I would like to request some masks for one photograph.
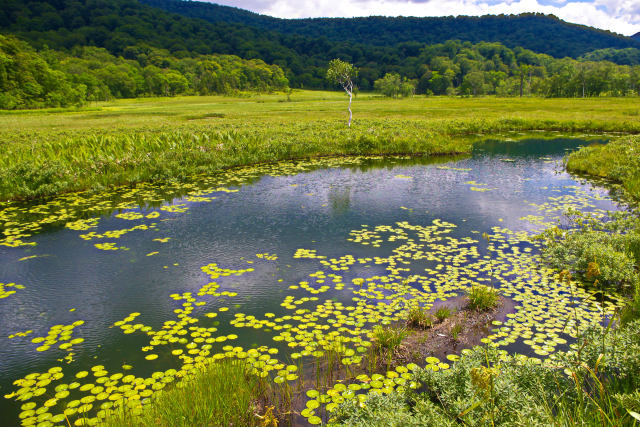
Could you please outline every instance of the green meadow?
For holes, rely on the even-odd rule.
[[[159,98],[120,100],[69,110],[7,111],[0,113],[0,143],[5,154],[0,161],[0,199],[33,198],[82,189],[102,189],[117,185],[148,181],[186,178],[192,175],[243,165],[328,155],[388,154],[397,153],[423,155],[465,153],[470,150],[472,141],[508,132],[517,134],[538,131],[569,133],[640,133],[640,112],[635,98],[595,98],[581,99],[417,97],[399,100],[363,93],[354,98],[354,126],[346,128],[347,98],[341,92],[294,91],[290,94],[280,93],[262,95]]]

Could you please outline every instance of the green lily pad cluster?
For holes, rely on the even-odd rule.
[[[41,344],[35,349],[39,352],[47,351],[53,346],[61,342],[62,342],[58,347],[63,350],[71,352],[73,346],[84,342],[84,338],[72,338],[72,335],[75,328],[84,324],[84,320],[79,320],[67,325],[53,325],[46,336],[35,337],[30,341],[35,344]]]
[[[24,286],[19,284],[13,283],[0,283],[0,299],[3,299],[8,297],[16,293],[18,291],[16,290],[21,290],[25,288]]]
[[[195,309],[206,304],[211,297],[223,298],[236,296],[236,292],[220,291],[216,283],[207,283],[196,293],[187,292],[170,295],[173,300],[181,303],[181,308],[174,309],[175,319],[165,321],[159,329],[155,329],[138,321],[142,313],[134,312],[113,324],[125,334],[136,334],[149,337],[148,344],[141,347],[142,357],[138,363],[167,363],[168,358],[178,367],[155,372],[148,376],[138,376],[125,373],[133,367],[126,364],[122,366],[123,372],[109,372],[102,364],[73,373],[73,365],[64,370],[60,367],[53,368],[46,373],[32,373],[14,382],[18,389],[4,397],[23,402],[20,416],[22,425],[55,425],[71,419],[74,425],[97,425],[113,408],[126,407],[133,414],[139,412],[143,402],[170,383],[188,376],[193,371],[216,359],[235,358],[244,360],[251,365],[253,373],[263,378],[270,375],[283,374],[286,381],[294,381],[299,377],[293,368],[271,357],[279,351],[265,346],[245,350],[241,347],[227,344],[239,338],[236,334],[218,335],[216,326],[199,326],[200,319],[192,315]],[[65,342],[59,346],[79,343],[81,339],[70,340],[72,328],[83,325],[82,320],[69,325],[55,325],[47,336],[34,338],[33,342],[42,344],[42,352],[61,340]],[[243,275],[253,269],[237,270],[227,269],[211,264],[202,268],[212,278]],[[217,313],[205,313],[205,318],[217,317]],[[71,382],[63,382],[65,375]]]

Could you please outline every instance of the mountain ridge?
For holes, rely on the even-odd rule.
[[[417,42],[431,44],[454,40],[477,42],[499,42],[510,48],[521,47],[558,58],[568,56],[575,58],[595,50],[610,48],[618,49],[629,48],[640,48],[640,40],[607,31],[578,24],[567,23],[552,15],[529,13],[517,15],[497,15],[445,17],[391,17],[375,16],[355,18],[309,18],[289,19],[277,18],[234,7],[199,1],[167,0],[140,0],[142,3],[184,16],[201,19],[211,23],[234,23],[273,31],[283,34],[292,34],[314,38],[326,38],[331,41],[371,44],[375,46],[391,46],[401,43]]]

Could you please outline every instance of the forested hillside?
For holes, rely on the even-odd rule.
[[[594,28],[565,22],[551,15],[535,14],[508,15],[473,17],[466,16],[452,17],[374,17],[350,18],[280,19],[256,14],[245,10],[205,2],[176,0],[140,0],[144,3],[186,16],[203,19],[209,22],[235,23],[272,30],[286,34],[294,34],[315,38],[325,37],[332,41],[344,41],[354,43],[365,43],[380,46],[393,46],[399,43],[412,42],[431,44],[454,40],[477,42],[499,42],[510,48],[521,47],[560,58],[567,56],[575,58],[597,49],[614,48],[640,47],[640,43],[627,37]]]
[[[398,63],[401,58],[393,56],[394,48],[363,49],[344,43],[331,43],[324,39],[313,40],[297,36],[285,36],[255,28],[220,23],[212,24],[201,20],[184,17],[142,4],[136,0],[0,0],[0,33],[10,33],[28,41],[39,50],[46,47],[58,50],[69,50],[78,46],[94,46],[106,48],[110,53],[129,59],[135,59],[139,46],[149,46],[167,50],[177,57],[207,54],[233,54],[247,59],[258,58],[286,69],[296,87],[324,87],[324,69],[328,57],[344,56],[345,52],[354,50],[356,54],[350,60],[394,62]]]
[[[260,60],[246,60],[230,55],[202,55],[177,59],[165,50],[139,47],[133,60],[114,56],[102,47],[74,47],[69,54],[47,49],[37,52],[26,43],[13,38],[0,35],[0,109],[51,107],[64,107],[83,104],[88,101],[147,96],[171,96],[179,94],[203,94],[230,93],[240,90],[264,91],[285,89],[288,84],[283,72],[278,66],[268,65]]]
[[[606,49],[601,49],[585,54],[578,59],[589,61],[608,61],[623,65],[640,65],[640,49],[635,48],[615,49],[608,48]]]
[[[0,82],[3,93],[0,108],[13,108],[72,105],[88,100],[158,95],[227,93],[239,90],[274,90],[286,88],[333,88],[325,78],[327,63],[335,57],[351,62],[359,68],[358,89],[373,90],[378,80],[387,75],[413,89],[404,93],[475,96],[483,95],[564,97],[638,94],[640,86],[640,50],[633,48],[616,49],[608,48],[591,51],[577,59],[557,58],[520,47],[510,48],[499,42],[448,41],[434,44],[412,41],[386,46],[338,41],[294,34],[284,34],[241,24],[213,23],[172,13],[132,0],[0,0],[0,31],[13,35],[2,39]],[[236,13],[247,20],[286,22],[231,8],[220,8],[227,13]],[[569,25],[547,17],[528,15],[508,19],[527,19]],[[631,40],[596,31],[616,40]],[[402,21],[381,19],[382,25]],[[26,40],[33,46],[16,40],[13,36]],[[589,31],[581,30],[588,39]]]

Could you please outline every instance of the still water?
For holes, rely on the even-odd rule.
[[[171,297],[191,292],[194,296],[213,280],[226,295],[218,295],[195,307],[189,315],[218,330],[214,335],[235,334],[234,347],[279,346],[283,359],[288,347],[275,344],[268,329],[238,328],[228,324],[238,312],[261,319],[266,311],[280,317],[292,312],[282,300],[310,295],[298,285],[322,270],[314,289],[331,286],[315,296],[349,305],[353,280],[389,274],[387,266],[372,260],[389,256],[406,234],[407,225],[452,224],[445,239],[475,239],[479,259],[490,253],[480,233],[495,233],[497,229],[531,233],[560,216],[564,207],[571,205],[585,211],[598,212],[621,209],[604,188],[562,172],[562,156],[585,142],[573,139],[529,140],[516,142],[490,141],[477,145],[471,156],[429,159],[396,157],[331,160],[303,167],[289,166],[284,173],[268,173],[243,184],[230,173],[217,186],[190,187],[181,195],[163,203],[156,191],[137,195],[137,200],[155,201],[118,210],[102,210],[102,215],[84,214],[82,219],[100,218],[76,229],[53,225],[23,240],[36,246],[0,247],[0,283],[22,285],[0,301],[0,394],[5,395],[17,390],[12,381],[59,365],[67,376],[98,364],[111,374],[132,366],[129,372],[142,376],[171,368],[180,369],[180,361],[164,349],[140,351],[150,340],[144,333],[127,333],[113,324],[136,312],[135,321],[157,330],[169,319],[177,319],[174,310],[184,308],[182,299]],[[441,260],[415,257],[400,270],[392,271],[396,278],[419,274],[425,277],[448,269]],[[0,399],[0,425],[18,425],[22,402]],[[380,225],[403,228],[392,238],[366,235]],[[341,264],[340,271],[318,261],[350,256],[358,262]],[[229,276],[210,275],[201,268],[215,263],[217,268],[232,270]],[[513,245],[534,255],[538,249],[524,240]],[[70,335],[57,335],[55,325],[69,326]],[[305,249],[325,258],[301,257],[300,249]],[[331,274],[337,274],[346,286],[334,286]],[[517,342],[505,345],[508,350],[525,350]],[[65,407],[62,401],[50,411],[57,414]],[[458,242],[454,251],[470,245]],[[159,355],[153,361],[145,357],[151,353]],[[60,343],[75,343],[61,350]],[[204,313],[218,313],[212,320]],[[466,258],[460,264],[475,262]]]

